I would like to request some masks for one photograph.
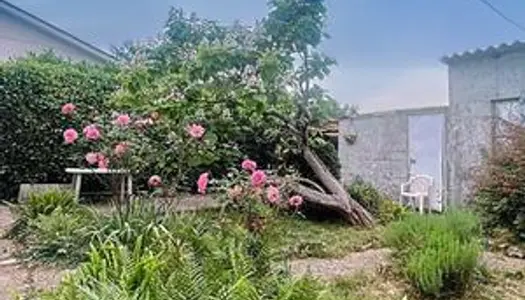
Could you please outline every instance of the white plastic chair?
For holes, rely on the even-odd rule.
[[[430,197],[433,186],[433,177],[426,175],[416,175],[411,177],[409,181],[401,185],[400,198],[399,200],[400,204],[404,204],[404,199],[407,198],[409,199],[412,206],[414,207],[417,201],[420,214],[424,214],[424,203],[427,198],[430,202]]]

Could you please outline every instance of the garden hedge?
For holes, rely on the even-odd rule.
[[[60,108],[64,103],[73,102],[78,106],[102,108],[116,86],[115,72],[109,67],[100,67],[63,61],[49,54],[0,63],[0,169],[0,199],[9,199],[15,197],[20,183],[66,182],[70,180],[64,175],[64,168],[71,165],[69,149],[64,147],[62,133],[67,120],[61,115]]]

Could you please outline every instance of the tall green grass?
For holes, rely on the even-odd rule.
[[[448,297],[452,294],[462,293],[469,284],[476,272],[481,251],[481,227],[477,218],[474,214],[464,211],[453,211],[440,215],[412,215],[399,222],[394,223],[386,230],[385,239],[387,245],[393,248],[399,265],[414,287],[425,295],[437,297]]]

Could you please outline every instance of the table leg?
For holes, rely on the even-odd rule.
[[[132,175],[128,175],[127,180],[128,196],[131,197],[133,193],[132,184]]]
[[[126,181],[125,180],[126,176],[121,176],[121,181],[120,198],[120,202],[123,203],[125,202],[125,185]]]
[[[81,174],[78,174],[74,175],[74,181],[75,195],[75,199],[78,203],[79,201],[81,186],[81,179],[82,175]]]

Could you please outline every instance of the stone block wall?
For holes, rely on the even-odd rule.
[[[395,199],[399,196],[400,185],[408,180],[410,168],[409,154],[409,116],[442,113],[446,111],[445,107],[399,110],[361,115],[355,118],[341,120],[339,124],[339,158],[342,166],[341,170],[342,180],[346,185],[357,177],[372,183],[378,188]],[[351,145],[345,137],[357,134],[355,142]]]
[[[471,194],[475,173],[481,165],[486,154],[492,151],[493,121],[494,121],[493,106],[494,101],[518,98],[525,90],[525,53],[510,53],[505,55],[461,60],[449,64],[449,113],[447,117],[446,133],[447,131],[446,144],[447,196],[449,204],[458,204],[468,199]]]

